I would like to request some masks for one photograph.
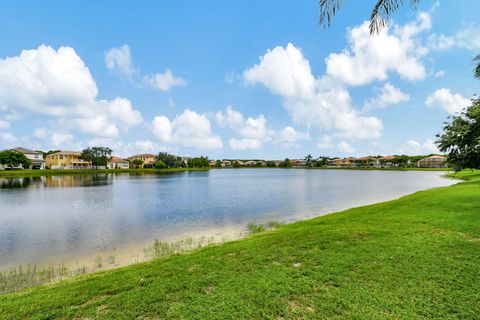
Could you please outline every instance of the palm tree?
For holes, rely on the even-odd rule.
[[[377,33],[384,27],[391,16],[402,4],[403,6],[403,0],[377,0],[377,1],[371,12],[370,19],[370,30],[371,34]],[[344,0],[319,0],[320,10],[320,23],[325,26],[330,26],[333,18],[338,12]],[[410,0],[410,6],[414,9],[421,0]]]
[[[314,157],[310,154],[306,155],[308,156],[305,156],[304,160],[308,161],[307,162],[307,166],[309,167],[311,166],[311,162],[313,158]]]
[[[384,27],[391,16],[399,7],[403,5],[404,0],[377,0],[377,1],[371,12],[370,19],[370,33],[373,34],[377,33]],[[320,12],[320,24],[329,27],[333,18],[339,10],[344,0],[319,0]],[[480,54],[473,59],[473,61],[476,65],[474,71],[475,78],[480,79]],[[410,0],[410,6],[414,9],[421,0]]]
[[[474,63],[476,63],[476,66],[474,70],[474,76],[478,79],[480,79],[480,54],[476,56],[473,60]]]

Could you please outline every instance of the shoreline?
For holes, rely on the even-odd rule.
[[[35,266],[35,268],[66,268],[74,273],[65,277],[60,277],[47,282],[45,284],[58,282],[60,280],[73,278],[79,275],[88,274],[95,274],[103,271],[127,267],[159,258],[160,257],[147,253],[155,242],[159,241],[165,244],[173,246],[177,246],[187,240],[195,244],[182,247],[178,247],[178,252],[173,252],[168,255],[179,253],[189,253],[199,248],[211,245],[219,245],[234,241],[246,239],[252,234],[248,232],[247,225],[232,225],[220,227],[205,228],[181,232],[179,235],[153,239],[140,243],[129,245],[128,244],[117,248],[85,254],[78,257],[62,259],[56,258],[47,259],[37,263],[27,263],[8,265],[4,267],[0,268],[0,275],[10,272],[13,270],[25,269],[29,266]],[[441,186],[424,189],[420,189],[411,193],[399,195],[395,195],[391,198],[349,206],[342,208],[333,209],[318,213],[297,213],[295,217],[288,215],[282,216],[274,222],[284,225],[289,225],[304,221],[308,221],[320,217],[333,215],[345,211],[373,205],[381,204],[397,200],[410,195],[423,191],[449,187],[463,181],[449,174],[439,176],[439,178],[453,180],[456,182],[446,186]],[[269,221],[259,220],[254,222],[263,225]],[[99,262],[102,267],[97,267]],[[77,271],[82,269],[82,273]]]
[[[250,317],[287,318],[341,315],[356,318],[373,318],[379,314],[392,318],[475,318],[479,308],[472,308],[476,301],[478,286],[471,286],[478,279],[478,247],[479,231],[478,208],[480,171],[453,174],[449,177],[467,181],[455,185],[416,192],[398,199],[338,212],[326,216],[281,226],[270,232],[261,232],[245,239],[207,247],[121,268],[74,277],[14,293],[0,295],[0,314],[18,318],[89,318],[98,316],[106,318],[190,318],[194,315],[199,318]]]
[[[84,175],[107,174],[122,174],[126,173],[133,174],[165,174],[178,172],[199,171],[207,171],[211,168],[171,168],[169,169],[68,169],[62,170],[56,169],[34,170],[4,170],[0,171],[0,178],[16,178],[33,177],[75,175]]]

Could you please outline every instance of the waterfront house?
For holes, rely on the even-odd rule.
[[[448,167],[447,163],[447,159],[445,156],[437,155],[433,155],[426,158],[422,159],[417,162],[417,167],[424,168],[446,168]]]
[[[9,149],[9,150],[21,153],[25,155],[31,162],[31,163],[28,168],[23,168],[23,166],[21,166],[14,168],[10,168],[13,169],[37,169],[41,170],[45,169],[45,162],[43,158],[43,154],[41,152],[27,149],[22,147],[18,147],[13,149]],[[0,164],[0,170],[4,170],[6,168]]]
[[[50,154],[45,157],[45,164],[47,168],[54,169],[88,169],[92,166],[91,162],[84,160],[80,158],[82,152],[74,151],[61,151],[54,153]]]
[[[255,167],[257,162],[252,160],[250,160],[245,162],[244,163],[245,166]]]
[[[307,166],[307,161],[303,159],[295,159],[291,160],[292,167],[293,166],[299,167],[306,166]]]
[[[347,158],[338,158],[332,159],[328,162],[329,166],[338,167],[352,167],[354,163],[355,158],[351,157]]]
[[[356,158],[353,161],[353,165],[356,167],[360,167],[365,168],[374,167],[378,166],[379,163],[377,158],[372,157],[368,156],[364,156],[366,157]]]
[[[119,157],[113,156],[108,160],[107,164],[107,168],[112,169],[128,169],[129,167],[129,161],[121,158]]]
[[[216,160],[209,160],[209,163],[210,167],[216,167]]]
[[[184,166],[188,166],[188,161],[193,158],[191,157],[180,156],[180,157],[182,160],[182,162],[186,165]]]
[[[222,165],[220,166],[225,167],[230,167],[232,166],[232,162],[228,160],[222,160]]]
[[[152,154],[136,154],[138,155],[134,155],[127,158],[128,161],[139,160],[143,161],[142,169],[143,168],[154,168],[155,166],[156,159],[156,155]]]
[[[390,168],[394,166],[393,160],[395,159],[395,156],[384,156],[379,159],[378,160],[378,167],[385,168]]]

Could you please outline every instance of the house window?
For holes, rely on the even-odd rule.
[[[63,155],[61,155],[60,154],[59,159],[63,159]]]

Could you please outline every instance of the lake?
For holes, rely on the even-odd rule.
[[[31,178],[0,178],[0,269],[19,264],[69,260],[77,257],[142,245],[156,239],[169,239],[206,234],[226,234],[231,230],[242,230],[250,221],[262,222],[273,220],[289,222],[308,218],[356,206],[388,200],[420,190],[450,185],[456,181],[442,178],[443,172],[427,171],[373,171],[282,169],[216,169],[208,171],[183,172],[157,175],[109,174],[66,176],[54,176]]]

